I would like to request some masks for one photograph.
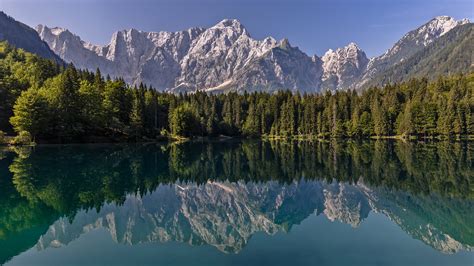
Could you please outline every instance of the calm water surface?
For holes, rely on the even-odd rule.
[[[189,142],[178,144],[38,146],[32,149],[0,149],[0,264],[11,265],[454,265],[474,265],[474,143],[408,143],[388,141],[330,143],[234,141]]]

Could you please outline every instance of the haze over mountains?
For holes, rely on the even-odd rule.
[[[41,39],[48,44],[50,48],[66,62],[71,62],[77,67],[95,71],[98,67],[103,74],[115,77],[123,77],[126,82],[136,85],[143,83],[162,91],[179,92],[193,92],[199,90],[211,92],[248,91],[272,91],[284,89],[303,92],[318,92],[326,90],[362,89],[372,85],[381,85],[428,73],[433,77],[461,72],[468,72],[474,69],[472,59],[474,38],[472,33],[473,25],[467,19],[459,20],[446,16],[438,16],[416,29],[409,32],[382,55],[369,59],[361,48],[352,42],[344,47],[328,51],[322,56],[315,55],[309,56],[285,39],[278,41],[271,37],[260,40],[253,39],[246,28],[236,19],[226,19],[209,28],[193,28],[177,32],[145,32],[133,29],[119,31],[113,34],[110,43],[104,46],[88,43],[66,29],[39,25],[36,29]],[[445,67],[437,69],[443,62]]]

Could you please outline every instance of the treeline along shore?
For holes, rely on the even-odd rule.
[[[89,71],[76,69],[73,65],[63,66],[11,46],[3,41],[0,45],[0,142],[15,144],[38,142],[58,143],[155,141],[159,139],[226,136],[239,137],[315,139],[320,138],[382,138],[387,137],[448,139],[470,138],[474,133],[474,73],[466,75],[450,75],[431,81],[425,78],[413,79],[403,83],[392,84],[379,88],[368,88],[362,92],[342,91],[303,95],[284,91],[270,94],[265,92],[214,94],[199,92],[180,95],[157,91],[145,85],[129,86],[121,79],[104,78],[98,69],[95,73]]]

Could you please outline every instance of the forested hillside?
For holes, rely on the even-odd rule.
[[[474,74],[441,77],[435,82],[430,83],[424,78],[381,88],[371,88],[359,94],[353,91],[308,95],[293,94],[289,92],[240,94],[234,93],[214,95],[198,92],[193,94],[179,95],[158,92],[143,85],[131,87],[120,79],[103,78],[98,69],[95,73],[76,69],[72,65],[62,68],[49,61],[2,43],[0,47],[0,130],[12,133],[12,129],[21,136],[26,138],[30,136],[37,141],[67,142],[110,141],[136,141],[172,136],[190,137],[203,136],[300,137],[310,138],[347,137],[355,138],[400,135],[421,137],[428,136],[450,136],[474,134]]]
[[[431,80],[435,79],[441,75],[450,75],[458,73],[472,73],[474,70],[473,60],[474,44],[474,24],[469,23],[467,24],[458,26],[439,38],[429,45],[406,60],[400,62],[377,76],[369,83],[374,85],[383,84],[390,82],[400,82],[412,78],[416,78],[425,77]]]

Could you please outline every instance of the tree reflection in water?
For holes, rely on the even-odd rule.
[[[131,244],[158,241],[181,241],[197,245],[210,244],[224,252],[239,253],[253,233],[261,231],[271,234],[280,231],[287,231],[313,213],[325,215],[329,220],[338,220],[356,227],[373,211],[384,213],[410,235],[443,252],[451,253],[464,249],[471,250],[474,245],[474,145],[468,142],[455,142],[408,143],[394,141],[338,142],[270,142],[233,140],[227,141],[192,142],[164,144],[39,146],[31,149],[18,149],[15,153],[3,151],[0,157],[0,263],[36,244],[40,249],[69,243],[87,230],[98,227],[106,227],[116,242]]]

